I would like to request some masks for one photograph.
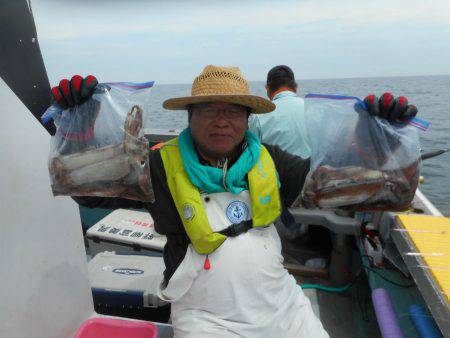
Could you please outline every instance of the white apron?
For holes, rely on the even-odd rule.
[[[252,229],[236,237],[227,238],[221,246],[209,255],[210,269],[205,271],[204,266],[206,256],[197,254],[190,244],[184,259],[171,278],[166,288],[162,289],[162,283],[158,293],[160,298],[172,303],[172,312],[171,317],[176,338],[268,337],[291,338],[320,338],[328,336],[321,323],[313,312],[310,302],[294,279],[282,265],[281,242],[274,225],[268,227]],[[222,230],[232,224],[251,218],[251,203],[247,190],[236,196],[228,192],[201,196],[211,226],[214,231]]]

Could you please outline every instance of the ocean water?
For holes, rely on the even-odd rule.
[[[397,96],[402,95],[407,97],[411,103],[415,104],[419,110],[418,117],[431,122],[430,128],[425,132],[421,132],[421,146],[424,152],[446,148],[450,148],[450,76],[422,76],[416,77],[355,78],[349,79],[298,80],[300,97],[310,93],[342,94],[356,96],[363,98],[369,93],[375,93],[379,95],[387,90]],[[150,113],[146,117],[145,128],[178,129],[184,128],[187,124],[187,114],[183,112],[176,112],[164,110],[161,105],[165,99],[172,97],[190,95],[190,85],[183,84],[177,85],[160,85],[156,84],[151,93],[147,98],[145,104],[145,110]],[[419,187],[441,212],[450,216],[450,152],[423,162],[422,174],[425,178],[425,183]],[[254,82],[250,84],[252,94],[265,96],[264,82]]]

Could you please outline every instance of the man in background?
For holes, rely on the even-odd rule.
[[[310,157],[311,154],[305,122],[304,100],[297,95],[297,85],[293,71],[288,66],[280,65],[272,68],[267,75],[267,82],[265,86],[269,99],[276,105],[276,109],[270,113],[262,115],[253,115],[250,126],[250,130],[257,134],[263,143],[277,145],[282,149],[305,159]]]
[[[259,136],[261,142],[272,145],[277,145],[283,150],[305,159],[310,158],[311,154],[311,150],[309,145],[306,124],[304,100],[297,95],[298,86],[295,80],[294,74],[290,67],[283,65],[279,65],[272,68],[267,75],[267,81],[265,86],[269,99],[276,105],[276,109],[270,113],[262,115],[257,115],[253,114],[249,122],[249,129]],[[289,240],[294,240],[306,234],[308,229],[306,225],[295,224],[293,216],[285,208],[281,215],[281,220],[287,228],[284,233],[284,237]]]

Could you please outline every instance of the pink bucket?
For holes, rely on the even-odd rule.
[[[81,325],[74,338],[152,338],[157,338],[158,328],[154,324],[147,322],[123,320],[122,319],[100,318],[93,318],[87,320]]]

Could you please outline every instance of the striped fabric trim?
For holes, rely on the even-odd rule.
[[[431,124],[430,122],[420,119],[416,117],[414,118],[408,122],[408,124],[416,127],[421,130],[425,131],[428,129]]]
[[[127,82],[110,82],[105,84],[112,86],[131,91],[150,88],[153,87],[153,86],[155,82],[154,81],[150,81],[150,82],[139,83]]]
[[[359,97],[342,95],[326,94],[318,94],[310,93],[305,96],[305,98],[321,98],[325,99],[342,100],[355,100],[359,102],[364,102],[358,98]]]

